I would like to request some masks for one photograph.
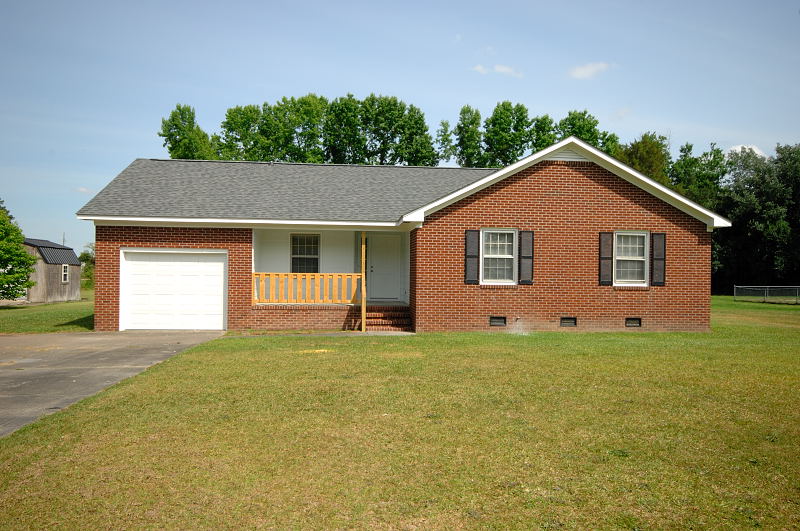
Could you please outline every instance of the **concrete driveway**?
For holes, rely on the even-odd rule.
[[[99,332],[16,335],[0,335],[0,438],[47,414],[52,413],[124,379],[142,372],[146,368],[164,360],[183,350],[223,335],[221,331],[127,331],[103,333]]]

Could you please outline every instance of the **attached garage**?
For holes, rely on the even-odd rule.
[[[227,254],[225,250],[122,249],[120,260],[120,330],[133,329],[172,329],[213,330],[226,328]]]

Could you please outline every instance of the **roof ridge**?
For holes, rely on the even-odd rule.
[[[273,161],[249,161],[227,160],[180,159],[145,158],[139,158],[136,160],[146,160],[160,162],[192,162],[215,163],[249,164],[268,165],[279,165],[288,166],[292,165],[301,166],[338,167],[386,168],[413,168],[436,169],[461,170],[497,170],[501,168],[479,167],[465,167],[404,165],[355,164],[335,163],[311,163],[295,162]]]

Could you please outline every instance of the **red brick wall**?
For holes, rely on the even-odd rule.
[[[709,326],[710,308],[710,235],[702,223],[592,163],[551,161],[540,163],[431,215],[411,236],[411,263],[412,309],[416,331],[459,330],[489,330],[489,315],[507,316],[508,329],[523,331],[558,328],[561,316],[577,316],[579,329],[624,329],[625,317],[641,317],[644,330],[706,330]],[[535,232],[533,285],[485,286],[464,284],[464,230],[491,227],[531,230]],[[616,230],[643,230],[667,233],[666,285],[662,287],[624,288],[598,285],[598,233]]]
[[[110,226],[96,226],[95,309],[95,329],[102,331],[119,330],[119,282],[120,248],[141,248],[224,249],[228,251],[228,328],[233,329],[245,328],[249,325],[252,296],[251,292],[252,274],[252,238],[250,229],[216,228],[136,227]]]
[[[251,313],[250,328],[268,330],[355,330],[360,328],[361,314],[360,306],[339,304],[323,305],[297,304],[273,304],[255,306]]]

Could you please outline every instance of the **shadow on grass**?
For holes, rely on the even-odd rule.
[[[91,314],[86,316],[66,322],[54,325],[56,327],[64,327],[68,326],[73,327],[79,327],[84,328],[88,331],[94,331],[94,316],[95,315]]]

